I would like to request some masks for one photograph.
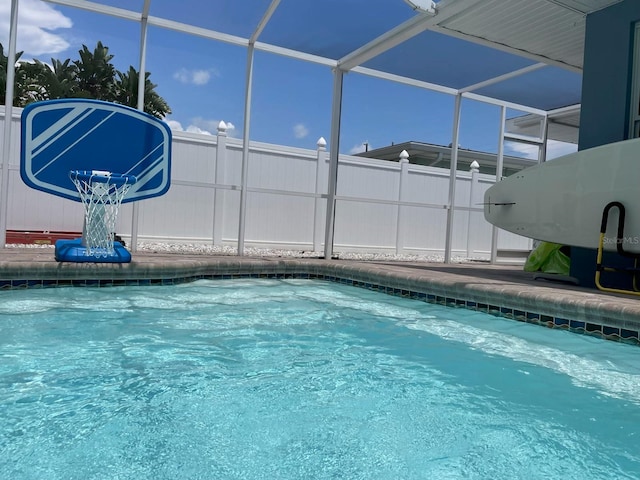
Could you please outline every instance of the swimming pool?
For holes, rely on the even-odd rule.
[[[640,348],[544,328],[463,309],[455,309],[338,284],[307,280],[242,279],[227,281],[205,281],[162,287],[65,288],[0,292],[0,477],[13,479],[102,478],[194,479],[199,478],[241,479],[344,478],[355,479],[484,478],[637,478],[640,474]]]

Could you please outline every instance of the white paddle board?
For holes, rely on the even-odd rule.
[[[530,238],[572,246],[598,248],[603,208],[611,202],[617,201],[624,205],[626,212],[623,236],[621,240],[624,250],[636,253],[640,252],[640,139],[632,139],[577,152],[523,170],[504,179],[488,189],[484,197],[484,214],[487,221],[500,228]],[[613,207],[609,213],[604,248],[608,250],[616,250],[616,235],[619,211]]]

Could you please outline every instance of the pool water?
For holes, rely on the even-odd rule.
[[[385,295],[344,285],[308,280],[250,280],[202,281],[178,286],[48,289],[0,292],[0,479],[345,479],[628,479],[640,477],[640,348],[472,312]]]

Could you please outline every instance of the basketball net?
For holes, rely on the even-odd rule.
[[[135,176],[115,174],[109,172],[92,170],[94,171],[71,171],[69,175],[77,189],[85,209],[85,216],[83,232],[83,245],[86,249],[86,254],[97,257],[106,257],[114,253],[114,240],[115,226],[120,206],[129,189],[137,180]]]

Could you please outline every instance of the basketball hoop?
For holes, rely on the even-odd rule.
[[[114,232],[119,208],[130,187],[138,180],[134,175],[116,174],[107,171],[91,170],[74,170],[69,173],[70,178],[76,186],[85,209],[85,217],[82,244],[86,249],[86,255],[99,258],[114,255]]]

